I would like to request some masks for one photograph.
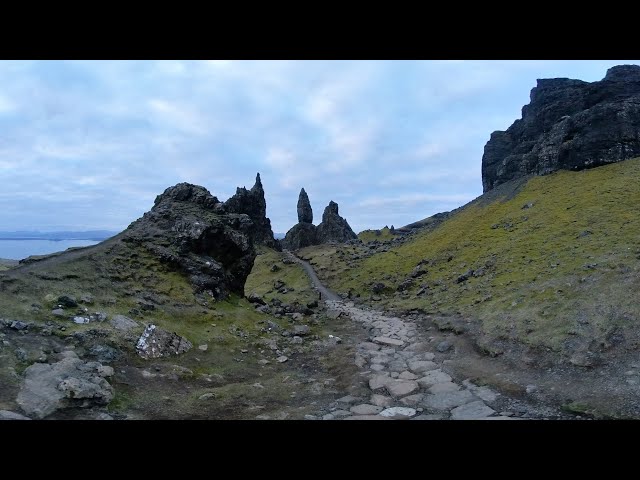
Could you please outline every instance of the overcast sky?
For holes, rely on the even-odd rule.
[[[260,172],[266,194],[267,212],[275,232],[285,232],[297,222],[296,205],[301,186],[308,192],[317,225],[328,202],[334,200],[355,231],[393,224],[397,227],[464,204],[482,193],[481,160],[485,143],[493,130],[504,130],[519,118],[537,78],[568,77],[591,81],[601,80],[610,66],[640,61],[0,61],[0,230],[106,229],[120,231],[152,207],[155,196],[176,183],[188,182],[204,186],[223,201],[233,194],[237,186],[252,187],[256,172]]]

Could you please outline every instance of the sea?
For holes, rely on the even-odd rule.
[[[34,239],[24,240],[0,239],[0,258],[5,259],[20,260],[32,255],[43,255],[63,251],[71,247],[79,247],[95,245],[99,241],[85,240],[50,240]]]

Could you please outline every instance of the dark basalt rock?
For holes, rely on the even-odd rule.
[[[270,219],[266,217],[266,203],[264,191],[259,172],[256,177],[256,182],[250,191],[243,187],[238,187],[235,195],[227,200],[224,205],[225,210],[229,213],[242,214],[248,215],[254,223],[255,233],[255,242],[259,244],[263,244],[272,248],[279,249],[279,244],[275,241],[273,232],[271,226]]]
[[[229,213],[225,205],[203,187],[185,183],[181,183],[167,189],[156,198],[153,208],[129,226],[123,234],[122,241],[140,244],[163,262],[185,273],[197,291],[207,291],[217,299],[224,299],[231,291],[244,296],[244,285],[255,260],[254,240],[256,233],[255,225],[247,214]]]
[[[297,205],[298,223],[313,223],[313,214],[309,199],[306,191],[302,187],[299,197]]]
[[[298,223],[288,231],[285,237],[282,241],[286,249],[295,250],[309,246],[318,244],[317,233],[317,227],[310,223]]]
[[[532,174],[543,175],[560,169],[581,170],[640,156],[640,65],[621,65],[609,69],[603,80],[591,83],[563,78],[538,80],[530,95],[531,103],[522,108],[522,118],[515,121],[507,131],[494,131],[485,147],[482,163],[482,176],[484,193],[510,180]]]
[[[334,242],[343,243],[349,240],[356,239],[357,235],[353,231],[345,219],[338,214],[338,204],[332,201],[329,204],[324,210],[322,223],[317,228],[317,238],[319,243],[323,243]]]

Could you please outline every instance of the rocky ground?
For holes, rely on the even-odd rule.
[[[415,322],[391,316],[366,308],[357,307],[353,302],[342,300],[323,286],[314,274],[310,265],[298,259],[310,275],[314,284],[323,293],[330,316],[352,322],[361,326],[360,339],[352,339],[355,344],[355,353],[352,360],[359,370],[351,387],[344,391],[345,395],[304,418],[329,420],[338,419],[366,420],[403,419],[430,420],[480,420],[547,419],[576,418],[557,408],[525,401],[502,394],[488,387],[475,384],[470,380],[457,375],[452,366],[456,351],[453,341],[445,339],[437,342],[435,336],[425,337]],[[528,388],[532,393],[536,387],[532,385]]]

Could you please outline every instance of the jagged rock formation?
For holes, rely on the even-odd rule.
[[[187,183],[181,183],[167,189],[156,198],[153,208],[129,226],[123,233],[123,241],[141,245],[162,261],[184,272],[198,291],[206,291],[218,299],[224,299],[231,291],[244,296],[244,285],[255,260],[254,240],[256,233],[255,225],[247,214],[228,213],[229,208],[222,203],[205,188]]]
[[[357,237],[348,224],[346,220],[338,215],[338,204],[332,201],[329,204],[324,210],[322,223],[316,227],[311,222],[313,218],[312,209],[306,191],[302,188],[298,198],[297,208],[298,218],[299,222],[290,229],[282,241],[283,246],[291,250],[295,250],[309,246],[323,243],[334,242],[342,243]]]
[[[256,243],[263,244],[273,248],[279,248],[272,231],[270,219],[266,217],[266,203],[264,191],[259,172],[256,177],[256,181],[253,187],[249,190],[243,187],[238,187],[235,195],[228,199],[224,204],[225,209],[228,213],[245,214],[249,216],[254,223],[255,233],[254,239]]]
[[[295,250],[309,246],[318,244],[316,232],[317,227],[312,224],[313,216],[311,205],[306,191],[302,187],[297,204],[298,223],[291,228],[286,234],[281,243],[288,249]]]
[[[297,205],[298,223],[306,223],[313,224],[313,214],[309,199],[307,194],[304,188],[302,188],[299,197]]]
[[[338,242],[343,243],[349,240],[356,239],[357,235],[353,231],[345,219],[338,214],[338,204],[332,201],[330,202],[323,212],[323,220],[317,228],[317,235],[318,243]]]
[[[516,120],[507,131],[494,131],[485,147],[482,163],[482,177],[484,193],[510,180],[532,174],[546,174],[560,169],[581,170],[640,156],[640,65],[622,65],[610,68],[603,80],[592,83],[564,78],[538,80],[530,95],[531,103],[522,108],[522,119]]]

